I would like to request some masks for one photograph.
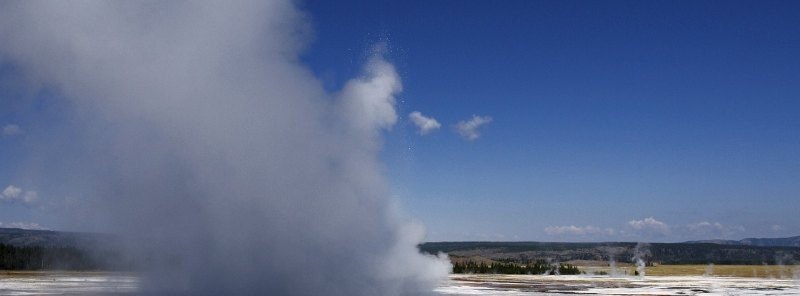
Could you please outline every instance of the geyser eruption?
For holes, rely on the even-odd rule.
[[[327,94],[311,73],[298,62],[298,55],[308,37],[308,23],[290,1],[181,2],[24,2],[3,2],[0,11],[0,57],[37,85],[56,95],[70,130],[68,140],[41,129],[38,135],[50,144],[36,153],[72,159],[45,176],[75,181],[71,188],[81,193],[92,222],[106,224],[131,238],[130,248],[145,272],[142,293],[198,295],[417,295],[429,293],[449,268],[447,261],[419,254],[416,245],[423,237],[420,227],[407,223],[393,208],[377,161],[382,131],[397,122],[393,99],[402,86],[394,67],[383,59],[379,48],[366,64],[363,75],[348,82],[338,94]]]

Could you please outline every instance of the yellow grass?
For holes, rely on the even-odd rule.
[[[748,277],[773,278],[787,278],[800,277],[800,265],[787,265],[783,266],[771,265],[671,265],[657,265],[659,266],[647,267],[645,271],[645,275],[662,276],[695,276],[700,275],[723,276]],[[611,268],[607,266],[579,266],[580,270],[587,273],[600,272],[611,273]],[[630,265],[617,266],[617,273],[622,274],[633,275],[636,268]]]

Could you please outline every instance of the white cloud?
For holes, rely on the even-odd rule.
[[[704,221],[697,223],[688,225],[688,226],[690,230],[705,229],[721,229],[723,225],[718,222],[712,223],[705,221]]]
[[[48,230],[48,229],[42,226],[37,223],[14,222],[4,223],[4,222],[0,222],[0,228],[15,228],[31,230]]]
[[[36,202],[38,199],[38,193],[35,191],[27,191],[22,197],[22,201],[27,204],[30,204]]]
[[[474,141],[480,137],[480,133],[478,130],[480,127],[493,121],[492,117],[486,116],[481,116],[473,115],[471,119],[466,121],[461,121],[457,123],[456,128],[457,133],[461,135],[465,139],[469,141]]]
[[[0,201],[11,202],[18,202],[27,205],[31,205],[38,200],[38,193],[35,191],[25,191],[22,189],[13,185],[8,185],[0,194]]]
[[[633,229],[639,231],[651,231],[660,233],[665,234],[669,232],[669,225],[663,222],[657,220],[652,217],[650,217],[640,220],[632,220],[627,223]]]
[[[434,118],[425,116],[418,111],[414,111],[409,114],[409,118],[419,129],[418,133],[421,135],[425,135],[441,127],[441,124]]]
[[[688,225],[689,230],[695,231],[702,230],[713,229],[720,230],[724,228],[722,224],[718,222],[712,223],[705,221],[704,221],[697,223]]]
[[[706,238],[722,238],[731,236],[738,233],[744,232],[745,230],[743,226],[728,226],[721,224],[723,223],[715,222],[702,221],[697,223],[687,225],[688,231],[696,236]]]
[[[499,233],[487,233],[479,232],[475,233],[469,232],[462,232],[459,239],[471,240],[486,241],[493,241],[504,240],[506,237],[506,235]]]
[[[726,229],[721,223],[717,222],[712,223],[707,221],[704,221],[696,223],[687,225],[688,230],[693,234],[707,238],[718,238],[722,236]]]
[[[776,224],[771,226],[771,229],[776,232],[780,231],[784,228],[780,225],[778,225]]]
[[[545,228],[545,232],[549,235],[575,235],[579,236],[594,235],[615,235],[615,230],[611,228],[606,228],[604,229],[597,227],[589,225],[582,227],[571,225],[569,226],[550,226]]]
[[[7,124],[9,125],[5,125],[2,129],[2,134],[5,136],[10,136],[17,135],[23,133],[22,129],[17,125],[15,124]]]
[[[2,192],[2,197],[0,197],[1,198],[15,199],[16,198],[22,193],[22,189],[19,188],[12,185],[8,185]]]
[[[603,228],[590,225],[584,226],[569,225],[557,226],[551,226],[544,228],[544,232],[550,236],[583,238],[604,239],[612,236],[621,238],[641,240],[663,239],[667,238],[674,239],[732,239],[740,236],[747,231],[744,226],[738,225],[728,225],[718,222],[701,221],[696,223],[679,225],[670,225],[653,217],[646,217],[648,218],[630,220],[623,227],[617,228]],[[779,231],[783,229],[780,225],[773,225],[772,231]]]

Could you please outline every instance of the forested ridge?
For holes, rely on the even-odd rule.
[[[51,231],[47,230],[32,230],[13,228],[0,228],[0,270],[73,270],[77,271],[110,270],[130,270],[132,266],[131,259],[123,256],[120,243],[116,237],[107,234]]]
[[[552,264],[544,261],[510,262],[494,262],[490,263],[470,261],[464,262],[454,262],[452,272],[458,274],[468,273],[469,274],[526,274],[549,275],[572,275],[581,273],[577,267],[569,264]]]
[[[31,246],[18,247],[4,244],[0,244],[0,270],[79,270],[83,271],[90,270],[104,270],[113,269],[114,263],[103,260],[99,260],[99,256],[95,254],[88,254],[87,251],[72,247],[53,247]]]
[[[419,245],[421,251],[432,254],[445,253],[458,258],[484,258],[488,260],[512,260],[518,264],[530,260],[543,260],[557,262],[565,262],[578,260],[632,262],[635,256],[637,243],[625,242],[595,243],[505,242],[432,242]],[[640,248],[640,258],[650,264],[733,264],[754,265],[795,264],[800,263],[800,247],[776,246],[733,245],[707,243],[650,243]]]

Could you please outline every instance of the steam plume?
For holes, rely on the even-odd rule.
[[[649,244],[640,242],[635,246],[634,251],[634,255],[632,259],[635,263],[636,267],[636,272],[640,278],[645,276],[646,261],[651,254],[649,248]]]
[[[703,275],[704,276],[713,276],[714,272],[714,265],[713,263],[709,263],[705,268]]]
[[[613,250],[609,250],[608,252],[609,262],[609,269],[610,267],[609,276],[612,277],[620,277],[620,273],[617,267],[616,263],[617,263],[615,258],[616,256],[615,252]]]
[[[309,35],[305,16],[288,1],[184,2],[4,2],[0,8],[0,56],[5,63],[14,63],[33,83],[44,85],[66,99],[64,114],[73,129],[69,141],[41,131],[58,148],[42,148],[41,154],[67,156],[79,162],[57,171],[83,176],[73,188],[80,188],[92,219],[137,239],[130,248],[151,256],[142,262],[146,272],[143,293],[190,295],[426,295],[450,267],[445,261],[420,255],[415,246],[422,238],[422,227],[407,223],[393,208],[376,159],[380,148],[380,133],[397,122],[393,97],[403,88],[395,69],[377,51],[367,63],[362,76],[349,81],[338,94],[327,94],[310,72],[298,63],[298,55]]]

